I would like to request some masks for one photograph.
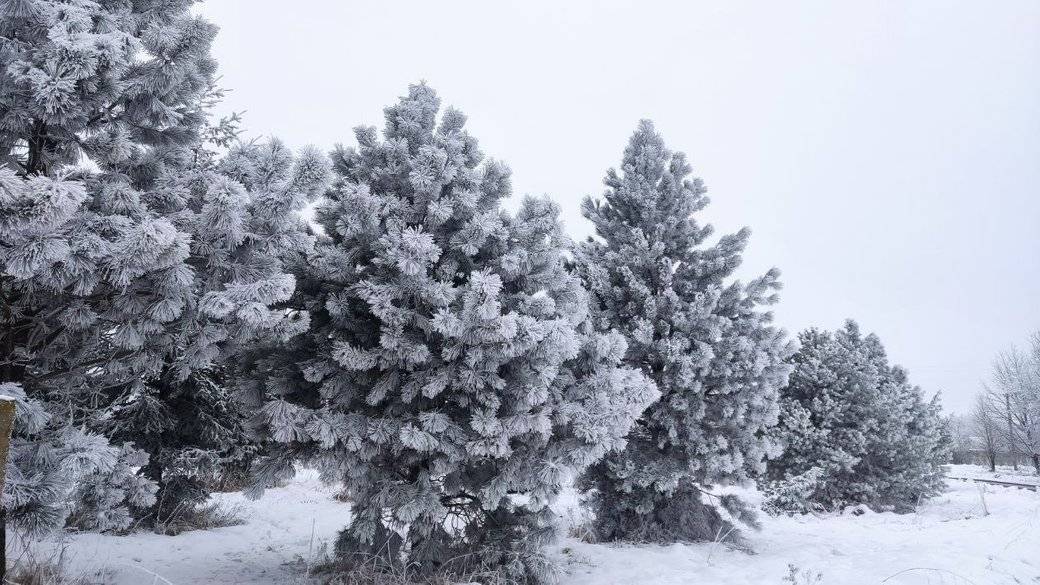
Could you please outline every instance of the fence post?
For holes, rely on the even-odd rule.
[[[5,484],[5,474],[9,455],[10,443],[13,428],[16,403],[13,398],[0,395],[0,583],[5,582],[7,565],[6,560],[6,537],[7,511],[2,501],[3,488]]]
[[[985,484],[981,482],[976,482],[977,487],[979,492],[980,500],[983,513],[983,516],[988,516],[989,514],[988,508],[986,504],[985,497]]]

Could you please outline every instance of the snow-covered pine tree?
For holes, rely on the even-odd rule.
[[[21,455],[13,457],[4,496],[15,503],[11,519],[35,530],[62,524],[70,511],[70,499],[112,502],[126,486],[107,479],[142,462],[137,452],[112,448],[91,426],[104,411],[98,391],[129,379],[120,372],[134,353],[109,338],[127,339],[153,333],[146,328],[108,319],[109,311],[149,306],[132,296],[112,294],[148,272],[176,281],[189,241],[167,221],[142,213],[139,193],[129,185],[158,175],[176,148],[197,138],[203,117],[199,101],[210,86],[215,65],[207,51],[216,28],[188,14],[189,1],[114,3],[21,0],[0,6],[0,168],[0,265],[2,381],[17,385],[42,416],[16,429]],[[82,470],[94,470],[101,479],[95,486],[110,492],[85,498],[68,497],[83,482],[43,471],[64,461],[60,453],[70,453]],[[91,519],[78,514],[79,520],[103,528],[118,526],[107,520],[128,517],[121,505]],[[146,482],[122,498],[132,505],[148,505],[152,490]],[[69,166],[86,159],[101,169],[90,181]],[[127,460],[113,460],[112,450],[125,452]]]
[[[553,568],[540,546],[554,535],[553,513],[548,507],[570,477],[612,449],[620,447],[631,422],[655,395],[651,384],[638,372],[617,366],[626,348],[621,336],[587,331],[587,296],[576,277],[565,269],[566,240],[552,202],[527,198],[514,217],[498,207],[510,191],[509,171],[501,163],[484,159],[459,112],[449,108],[438,118],[440,99],[426,85],[416,85],[395,105],[387,108],[383,141],[372,127],[356,130],[358,148],[339,148],[332,158],[339,178],[316,214],[326,236],[301,272],[294,307],[309,314],[310,330],[284,346],[255,351],[247,368],[257,374],[248,392],[259,406],[259,420],[271,442],[269,456],[255,465],[266,485],[293,473],[293,464],[301,459],[319,467],[326,481],[344,483],[355,517],[339,539],[338,550],[344,562],[406,563],[416,573],[469,573],[486,569],[510,580],[543,582],[552,579]]]
[[[231,392],[235,374],[233,355],[243,346],[261,337],[284,339],[303,331],[307,324],[275,307],[291,297],[296,280],[282,268],[285,258],[309,252],[314,240],[298,212],[326,188],[330,171],[325,155],[311,148],[304,149],[298,158],[276,139],[265,143],[237,144],[221,159],[195,152],[192,165],[169,174],[160,192],[182,195],[149,202],[150,211],[168,219],[191,239],[190,253],[185,262],[192,272],[180,306],[170,308],[161,333],[147,336],[136,350],[135,382],[111,395],[111,415],[104,423],[105,434],[121,444],[135,444],[150,456],[142,474],[158,484],[157,503],[146,520],[165,525],[209,496],[209,486],[225,481],[229,473],[244,475],[255,446],[248,444],[242,417]],[[164,283],[141,279],[132,283],[139,295]]]
[[[777,389],[785,383],[790,367],[783,362],[791,350],[784,333],[771,325],[772,315],[764,307],[775,302],[779,273],[775,269],[746,284],[731,279],[750,233],[746,229],[708,244],[712,226],[700,224],[695,215],[708,204],[702,180],[690,177],[691,168],[683,154],[669,152],[650,121],[641,122],[624,152],[621,171],[608,170],[603,200],[585,199],[583,211],[594,224],[598,238],[584,242],[577,257],[579,269],[592,297],[592,311],[599,331],[619,330],[629,342],[625,363],[641,370],[657,384],[662,397],[649,407],[633,428],[624,451],[607,457],[585,475],[580,485],[589,494],[599,538],[665,541],[714,539],[737,534],[724,525],[722,508],[745,523],[753,523],[753,516],[737,497],[712,497],[712,486],[740,481],[764,471],[764,459],[776,451],[766,432],[777,421]]]
[[[35,533],[62,525],[68,517],[77,494],[87,477],[108,493],[108,502],[121,493],[120,503],[94,519],[80,514],[79,521],[103,528],[114,527],[107,521],[130,518],[125,505],[150,506],[155,485],[129,481],[119,450],[90,427],[98,412],[93,411],[95,390],[111,380],[102,367],[122,357],[122,352],[98,338],[114,326],[99,319],[97,309],[110,303],[110,295],[94,296],[103,267],[117,245],[125,252],[134,252],[131,230],[123,235],[113,230],[108,241],[92,229],[98,219],[83,212],[82,207],[88,196],[82,183],[43,176],[26,179],[5,168],[0,168],[0,339],[0,382],[5,383],[5,393],[20,399],[4,495],[11,523]],[[140,455],[128,449],[123,454],[131,462],[140,463]]]
[[[876,508],[912,509],[921,498],[934,495],[942,489],[942,465],[948,458],[948,438],[944,435],[938,396],[926,402],[920,389],[910,384],[904,369],[890,364],[878,336],[861,334],[858,325],[850,319],[841,330],[833,333],[810,328],[799,335],[800,348],[790,360],[794,367],[789,383],[781,392],[781,417],[774,432],[785,448],[782,456],[769,463],[768,481],[763,481],[772,510],[801,512],[816,509],[836,510],[848,505],[864,504]]]
[[[128,526],[131,511],[121,501],[143,513],[152,507],[155,483],[132,476],[137,468],[173,491],[159,494],[167,510],[199,498],[201,463],[230,455],[219,452],[238,431],[222,385],[229,346],[260,331],[288,335],[301,327],[270,306],[289,297],[294,280],[280,268],[283,254],[299,253],[311,243],[294,211],[323,188],[328,171],[323,155],[308,150],[297,162],[280,143],[241,146],[219,162],[206,145],[207,138],[228,146],[228,125],[206,126],[207,109],[215,95],[209,46],[216,28],[189,13],[191,0],[104,3],[22,0],[3,4],[3,44],[0,50],[0,155],[7,167],[0,170],[0,293],[3,297],[0,382],[14,383],[45,416],[18,429],[20,445],[27,453],[12,460],[34,465],[9,474],[7,497],[20,502],[12,517],[34,528],[59,525],[68,518],[72,500],[80,505],[70,520],[101,529]],[[73,451],[83,469],[94,469],[94,481],[79,473],[74,481],[38,471],[41,456]],[[134,442],[149,450],[153,460],[131,447]],[[116,441],[113,448],[99,434]]]

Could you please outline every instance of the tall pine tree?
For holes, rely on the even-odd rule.
[[[485,568],[510,580],[550,581],[554,570],[541,547],[554,536],[554,516],[549,506],[571,476],[620,445],[633,420],[655,394],[651,384],[639,372],[617,366],[626,349],[621,336],[588,331],[587,294],[565,266],[566,240],[555,204],[527,198],[516,215],[505,214],[498,205],[510,192],[509,171],[501,163],[484,160],[475,140],[463,130],[464,115],[449,108],[438,118],[440,100],[428,86],[416,85],[395,105],[387,108],[383,141],[371,127],[356,130],[358,148],[338,149],[333,158],[338,180],[316,215],[326,235],[302,270],[294,308],[310,319],[310,331],[285,346],[255,352],[248,368],[257,375],[247,389],[259,407],[258,423],[270,439],[270,455],[255,466],[268,483],[292,473],[293,463],[301,459],[318,466],[328,481],[342,481],[355,508],[352,523],[341,535],[338,550],[346,562],[404,563],[419,573],[471,573]]]
[[[649,121],[642,121],[628,143],[620,172],[610,169],[605,180],[607,189],[601,200],[585,199],[583,210],[598,235],[581,246],[577,260],[583,278],[592,295],[592,311],[599,330],[618,329],[629,343],[624,363],[641,370],[656,383],[662,395],[633,426],[626,450],[609,456],[587,473],[580,484],[589,494],[599,538],[665,541],[717,539],[733,532],[725,528],[719,506],[749,522],[749,512],[735,497],[712,497],[712,486],[740,481],[764,471],[764,459],[776,449],[765,433],[777,420],[777,389],[786,382],[789,367],[783,362],[791,350],[783,332],[771,326],[772,315],[764,307],[775,302],[779,283],[776,269],[746,284],[731,279],[750,234],[746,229],[708,244],[713,229],[695,217],[708,204],[702,180],[690,177],[691,168],[683,154],[669,152]]]

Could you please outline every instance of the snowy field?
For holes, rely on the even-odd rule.
[[[1010,482],[1040,485],[1040,476],[1037,476],[1031,465],[1022,465],[1016,470],[1011,466],[997,466],[996,472],[990,472],[988,467],[973,465],[949,465],[948,477],[957,477],[980,478]]]
[[[822,574],[820,581],[800,579],[798,585],[918,584],[985,585],[1040,583],[1040,493],[990,486],[981,495],[975,483],[951,482],[946,493],[921,506],[917,514],[899,515],[890,513],[821,517],[763,518],[763,531],[749,535],[756,554],[750,555],[713,544],[658,546],[594,545],[568,539],[560,548],[570,572],[563,582],[569,585],[785,585],[791,563],[803,573]],[[349,506],[334,499],[335,490],[322,486],[313,473],[305,472],[284,488],[270,490],[261,501],[250,501],[238,494],[218,494],[217,499],[236,508],[247,524],[171,537],[144,533],[126,537],[91,534],[72,536],[49,545],[63,552],[74,574],[106,574],[92,582],[122,585],[161,584],[187,585],[196,583],[281,585],[312,582],[302,576],[308,565],[321,557],[349,516]],[[950,475],[988,476],[988,470],[971,466],[954,466]],[[981,497],[985,500],[990,516],[983,516]]]

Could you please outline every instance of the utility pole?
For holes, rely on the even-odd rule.
[[[1009,451],[1012,459],[1014,471],[1018,471],[1018,455],[1016,446],[1015,437],[1009,392],[1004,393],[1005,399],[1008,431]]]

